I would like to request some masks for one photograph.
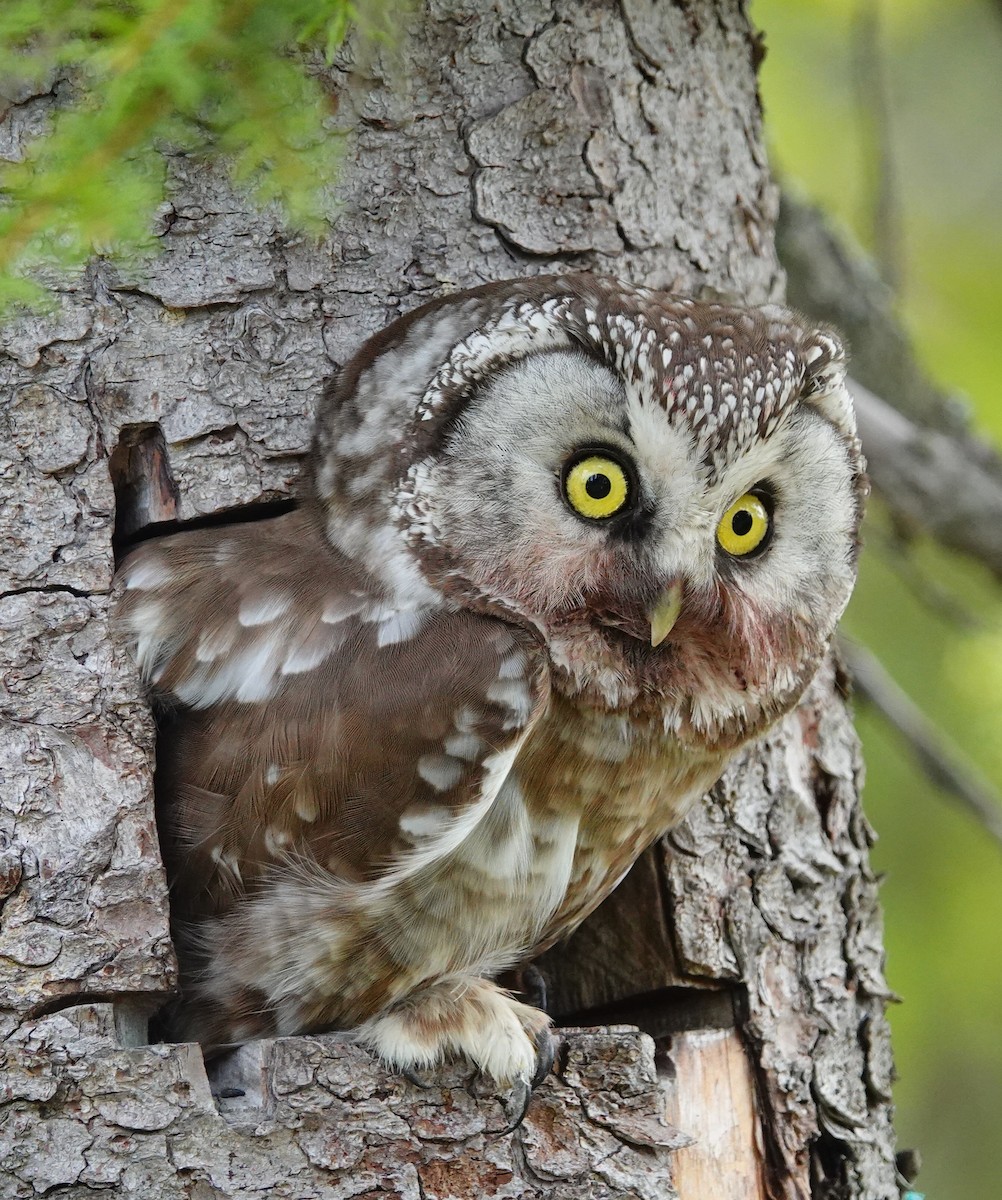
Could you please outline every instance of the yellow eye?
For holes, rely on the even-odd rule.
[[[770,518],[768,510],[760,497],[752,492],[743,495],[726,511],[717,528],[717,540],[722,549],[733,556],[745,556],[761,547],[770,530]]]
[[[621,511],[629,501],[630,483],[624,467],[610,458],[595,452],[572,461],[563,478],[563,488],[569,504],[579,514],[587,518],[598,520],[610,517]]]

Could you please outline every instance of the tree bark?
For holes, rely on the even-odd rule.
[[[116,479],[120,536],[156,517],[182,518],[291,497],[322,382],[374,330],[439,291],[519,274],[586,268],[674,290],[713,289],[757,302],[782,298],[773,238],[778,196],[767,170],[755,76],[758,42],[739,1],[430,0],[396,53],[323,67],[336,107],[330,144],[342,147],[330,232],[320,245],[285,235],[272,215],[255,212],[212,165],[174,154],[159,258],[125,269],[97,260],[79,282],[54,282],[52,312],[22,318],[4,330],[3,484],[0,895],[1,1029],[0,1198],[54,1190],[74,1200],[98,1191],[147,1197],[352,1196],[669,1197],[896,1197],[880,923],[858,795],[859,755],[835,666],[823,669],[800,709],[734,765],[701,808],[642,861],[605,908],[543,963],[557,1016],[605,1027],[564,1031],[561,1055],[516,1135],[495,1137],[504,1120],[496,1096],[469,1094],[457,1073],[427,1092],[388,1075],[343,1034],[252,1043],[208,1077],[197,1046],[147,1045],[146,1021],[176,981],[151,797],[155,731],[134,670],[109,627]],[[15,156],[55,102],[51,92],[10,106],[0,127],[0,151]]]

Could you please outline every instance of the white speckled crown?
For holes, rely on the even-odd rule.
[[[575,345],[598,357],[619,376],[640,402],[660,402],[674,425],[692,429],[714,477],[753,441],[769,437],[792,402],[808,399],[847,437],[855,434],[854,412],[844,389],[844,350],[832,332],[807,327],[791,312],[775,306],[756,309],[705,303],[599,278],[573,277],[548,282],[566,284],[566,293],[539,300],[523,296],[524,283],[495,316],[457,343],[426,389],[415,411],[419,421],[429,421],[452,409],[457,397],[468,395],[478,382],[509,361],[545,350]]]
[[[586,274],[503,281],[435,300],[396,321],[367,342],[334,381],[320,408],[308,482],[325,510],[329,537],[348,555],[379,565],[393,589],[423,590],[422,576],[394,533],[408,514],[414,474],[433,455],[482,382],[512,362],[549,350],[576,348],[593,356],[616,373],[633,402],[661,406],[672,425],[687,432],[706,466],[708,486],[753,443],[769,436],[797,403],[811,403],[840,431],[862,471],[852,403],[844,382],[844,350],[838,337],[777,306],[755,308],[703,302]]]
[[[357,479],[361,460],[371,454],[388,466],[392,443],[410,462],[433,449],[442,428],[455,418],[478,383],[508,363],[540,351],[577,346],[613,369],[641,403],[659,403],[674,425],[691,429],[714,476],[754,440],[769,436],[793,402],[808,400],[850,440],[855,437],[855,419],[844,381],[844,350],[838,337],[777,306],[750,308],[703,302],[590,275],[568,275],[502,282],[435,301],[404,317],[367,343],[334,385],[319,416],[315,457],[317,490],[322,497],[337,489],[340,457]],[[366,489],[356,484],[353,494],[385,495],[388,479],[377,469]]]

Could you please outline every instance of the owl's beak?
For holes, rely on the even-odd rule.
[[[672,630],[681,612],[682,602],[682,584],[676,580],[664,591],[648,612],[651,630],[651,647],[659,646]]]

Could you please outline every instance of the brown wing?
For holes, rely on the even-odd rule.
[[[124,563],[122,616],[132,634],[140,664],[169,708],[161,732],[158,792],[165,855],[176,891],[175,915],[185,921],[225,912],[279,862],[305,856],[345,879],[371,878],[448,831],[475,804],[489,804],[500,785],[497,756],[513,749],[546,702],[548,680],[542,648],[527,630],[491,616],[446,607],[408,610],[390,604],[374,582],[332,550],[306,513],[297,512],[269,521],[177,535],[141,547]]]

